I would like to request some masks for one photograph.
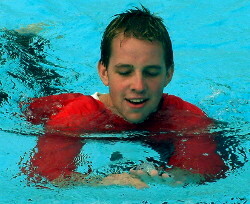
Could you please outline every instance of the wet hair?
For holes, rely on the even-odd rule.
[[[136,7],[133,9],[128,10],[123,13],[114,15],[114,18],[106,28],[103,35],[101,43],[101,57],[100,62],[107,68],[109,64],[109,60],[111,55],[111,46],[112,40],[116,37],[121,33],[123,33],[124,37],[133,37],[137,39],[143,40],[154,41],[158,41],[162,44],[164,51],[165,62],[167,69],[174,64],[173,58],[173,54],[172,45],[169,34],[166,28],[163,23],[163,20],[159,17],[151,14],[149,10],[142,6],[141,9]]]

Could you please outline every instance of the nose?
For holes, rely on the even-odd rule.
[[[131,88],[132,90],[133,91],[137,93],[141,93],[145,92],[146,88],[146,81],[141,73],[136,73],[138,74],[135,74],[132,80]]]

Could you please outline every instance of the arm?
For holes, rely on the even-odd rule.
[[[116,174],[112,174],[105,177],[90,175],[91,171],[90,166],[87,172],[83,174],[75,171],[77,167],[77,158],[83,145],[82,139],[78,137],[67,137],[58,135],[46,134],[39,137],[37,144],[37,150],[30,161],[29,165],[26,169],[26,173],[33,182],[40,184],[42,179],[45,178],[49,181],[54,185],[58,187],[72,186],[79,185],[102,186],[118,185],[121,186],[130,186],[138,188],[138,189],[148,187],[148,185],[135,176],[127,173]]]
[[[186,136],[180,139],[174,141],[175,150],[169,160],[168,165],[171,165],[180,169],[185,169],[183,170],[188,171],[193,174],[198,174],[204,177],[206,180],[215,179],[223,176],[227,168],[224,162],[221,157],[217,154],[216,149],[217,151],[217,145],[212,135],[213,134],[203,134],[199,135],[194,135]]]
[[[55,179],[62,178],[68,179],[75,174],[75,170],[77,166],[76,158],[80,152],[81,148],[82,148],[83,144],[80,138],[65,137],[58,135],[52,135],[46,134],[39,137],[37,144],[37,150],[31,159],[28,169],[26,173],[28,174],[30,178],[34,178],[35,182],[40,180],[41,177],[45,178],[50,181],[57,180]]]
[[[87,124],[87,121],[83,121],[85,117],[83,116],[94,111],[92,106],[96,107],[96,104],[91,104],[90,100],[88,105],[86,102],[90,98],[79,94],[61,94],[59,95],[54,95],[46,97],[32,99],[31,103],[29,103],[25,113],[27,120],[34,124],[44,124],[46,133],[38,138],[36,153],[31,157],[29,168],[23,169],[27,175],[28,174],[30,178],[34,178],[35,183],[43,178],[45,178],[55,184],[61,186],[67,185],[73,182],[75,183],[81,183],[86,181],[85,177],[90,173],[90,168],[86,175],[75,172],[76,166],[77,166],[76,159],[83,145],[83,143],[80,137],[81,132],[77,131],[80,130],[82,125]],[[78,106],[80,101],[82,106]],[[84,100],[77,100],[81,98]]]
[[[213,134],[209,133],[209,127],[213,125],[213,121],[205,115],[195,106],[188,104],[193,109],[187,108],[183,108],[183,111],[179,109],[177,110],[173,109],[171,113],[167,113],[169,117],[166,124],[166,127],[170,126],[173,130],[167,133],[157,133],[150,136],[146,142],[149,145],[160,154],[161,162],[165,162],[165,165],[156,165],[156,168],[151,172],[146,171],[146,175],[154,176],[154,180],[170,180],[170,176],[173,183],[181,183],[185,184],[194,183],[200,183],[222,177],[225,175],[225,171],[228,169],[221,157],[217,152],[217,144]],[[145,176],[145,171],[139,171],[132,171],[136,174]],[[168,167],[164,166],[168,164]],[[190,111],[185,111],[186,109]]]
[[[39,137],[37,142],[36,153],[32,157],[30,161],[29,167],[27,168],[25,173],[29,175],[30,179],[33,177],[35,182],[41,179],[40,177],[43,177],[49,180],[49,181],[58,180],[58,178],[67,178],[68,180],[74,174],[76,175],[74,171],[76,167],[75,159],[79,153],[83,145],[80,138],[68,138],[58,134],[46,134]],[[34,124],[46,124],[52,117],[60,112],[63,108],[74,100],[83,94],[61,94],[59,95],[55,95],[38,98],[31,99],[30,103],[22,104],[23,105],[28,105],[25,110],[24,113],[28,121]]]
[[[225,171],[228,169],[224,162],[220,156],[217,152],[217,143],[215,140],[214,135],[210,132],[210,128],[214,126],[214,120],[208,117],[201,109],[194,105],[180,99],[178,101],[179,106],[174,108],[173,114],[173,118],[176,124],[177,122],[179,126],[177,132],[181,133],[180,136],[174,136],[172,139],[174,147],[174,151],[169,159],[168,164],[169,165],[173,166],[173,170],[169,170],[173,173],[174,169],[178,169],[177,174],[180,174],[180,169],[183,169],[183,176],[188,172],[190,173],[187,175],[199,175],[201,178],[201,182],[206,181],[224,176]]]
[[[64,107],[75,99],[83,95],[81,94],[75,93],[71,93],[69,94],[64,94],[47,96],[39,98],[32,98],[30,102],[26,103],[22,102],[21,104],[21,108],[24,108],[24,114],[27,120],[28,121],[35,125],[40,124],[44,124],[54,115],[58,114]]]
[[[175,135],[154,135],[153,140],[147,143],[161,155],[161,162],[152,160],[149,164],[143,164],[134,169],[130,170],[132,174],[136,175],[146,183],[156,181],[175,186],[178,185],[199,184],[217,179],[225,176],[225,173],[228,168],[222,159],[217,153],[217,144],[212,134],[206,133],[201,134],[197,134],[181,136]],[[172,147],[170,144],[172,141]]]

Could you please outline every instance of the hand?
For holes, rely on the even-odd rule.
[[[103,178],[99,176],[90,177],[86,177],[90,174],[83,174],[75,172],[74,172],[67,176],[61,176],[51,182],[54,186],[61,187],[75,186],[79,185],[96,186],[109,186],[114,185],[125,186],[129,186],[137,188],[137,189],[146,188],[148,187],[148,185],[136,177],[127,173],[118,174],[114,174],[108,175],[109,176]]]
[[[136,170],[135,169],[131,169],[130,171],[131,175],[133,175],[140,179],[141,180],[146,183],[154,183],[165,184],[173,186],[182,186],[183,184],[183,182],[181,181],[176,181],[173,176],[169,173],[166,172],[162,173],[162,170],[158,170],[154,169],[145,171],[145,170],[140,169]]]
[[[99,184],[101,186],[107,186],[114,185],[125,186],[129,186],[137,188],[137,189],[148,188],[148,185],[135,176],[127,173],[123,173],[121,174],[112,174],[102,179],[101,183],[100,181]]]
[[[166,171],[165,171],[161,168],[156,169],[152,163],[142,163],[142,164],[136,167],[136,169],[132,169],[131,168],[130,173],[146,183],[153,183],[166,184],[172,186],[182,186],[190,184],[196,184],[200,183],[204,181],[204,177],[202,175],[198,174],[194,174],[186,170],[181,169],[175,167]]]
[[[84,174],[76,172],[72,172],[69,176],[62,175],[50,182],[54,185],[54,186],[59,187],[78,186],[76,185],[95,185],[98,181],[98,179],[97,178],[93,178],[89,179],[85,178],[90,174]]]

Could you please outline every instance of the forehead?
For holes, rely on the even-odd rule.
[[[127,37],[122,34],[117,35],[112,41],[111,46],[111,58],[114,57],[121,57],[130,56],[135,58],[142,57],[159,58],[163,58],[164,54],[162,43],[158,41],[152,41],[141,39],[140,39],[133,37]]]
[[[163,46],[161,42],[156,40],[152,40],[152,41],[146,39],[140,38],[135,37],[130,35],[128,36],[126,36],[122,33],[120,33],[116,36],[115,36],[111,42],[111,48],[114,48],[112,47],[119,45],[117,46],[124,47],[124,45],[136,42],[140,42],[144,44],[145,46],[148,45],[148,46],[157,45],[159,47],[163,48]]]

